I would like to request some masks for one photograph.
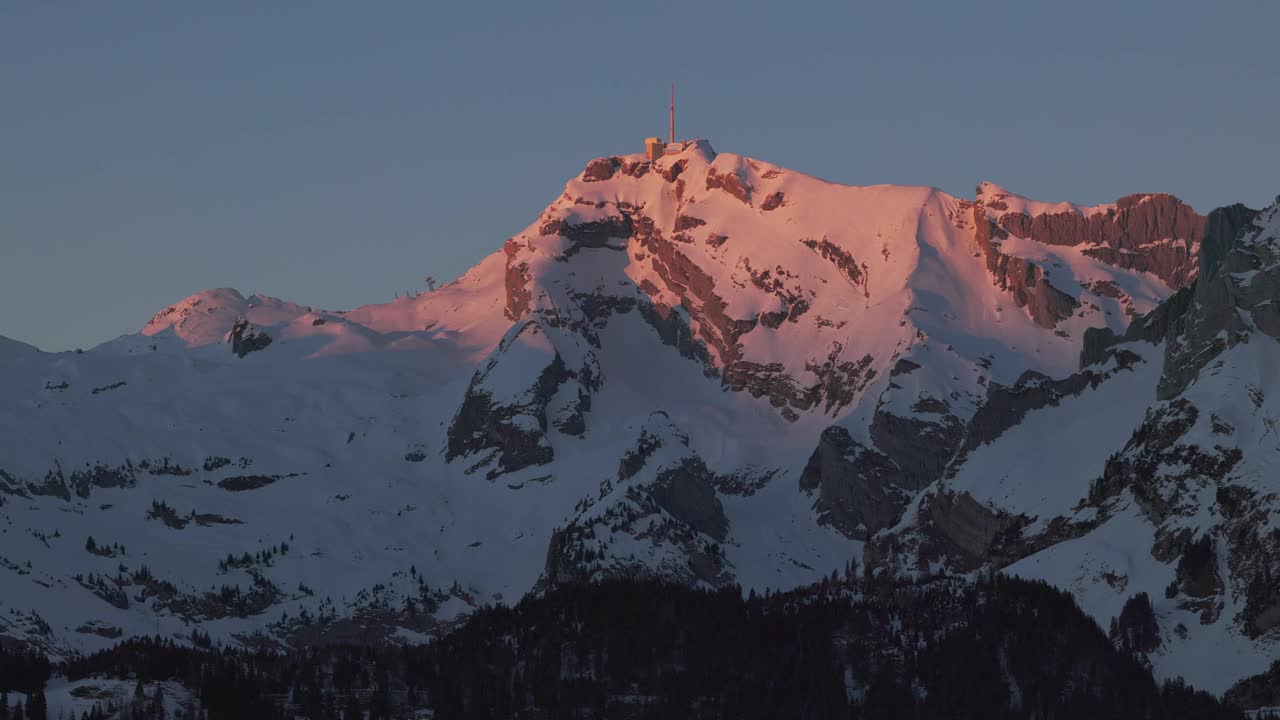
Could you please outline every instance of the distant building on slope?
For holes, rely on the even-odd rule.
[[[671,101],[669,111],[669,137],[665,143],[658,137],[649,137],[645,139],[645,153],[649,160],[653,161],[665,155],[678,153],[684,149],[685,143],[676,143],[674,132],[674,83],[671,85]]]
[[[645,139],[645,153],[650,161],[655,160],[665,154],[666,144],[659,137],[649,137]]]

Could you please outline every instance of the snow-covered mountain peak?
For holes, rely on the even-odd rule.
[[[1085,218],[1096,215],[1104,215],[1115,210],[1118,203],[1107,203],[1089,206],[1071,202],[1045,202],[1026,197],[989,181],[984,181],[975,189],[975,200],[998,212],[994,213],[996,217],[1009,213],[1023,214],[1032,217],[1040,215],[1067,213]]]
[[[173,335],[190,347],[197,347],[225,341],[236,320],[242,318],[258,326],[272,326],[287,323],[306,313],[309,309],[276,298],[254,295],[246,298],[239,291],[229,288],[219,288],[196,293],[160,311],[139,332],[146,336]]]
[[[694,141],[653,162],[638,153],[594,158],[531,223],[454,282],[389,302],[332,312],[224,288],[198,293],[161,311],[140,332],[81,354],[46,354],[1,346],[0,516],[12,522],[0,558],[0,579],[19,589],[0,599],[9,608],[50,607],[34,618],[0,613],[0,635],[28,638],[61,652],[99,647],[121,634],[211,632],[222,640],[302,645],[356,631],[381,640],[421,639],[482,602],[508,600],[558,579],[644,573],[704,585],[790,586],[821,579],[869,546],[873,562],[901,550],[899,561],[968,569],[1001,560],[990,544],[1019,512],[1031,553],[1046,548],[1108,458],[1137,426],[1165,374],[1201,394],[1216,386],[1194,381],[1218,366],[1189,363],[1190,377],[1176,378],[1154,341],[1216,363],[1214,336],[1227,325],[1237,339],[1268,325],[1274,210],[1259,217],[1260,231],[1237,242],[1251,210],[1202,217],[1170,195],[1139,195],[1096,206],[1034,201],[987,182],[968,200],[928,187],[842,185]],[[1050,490],[1023,478],[1049,458]],[[1210,247],[1209,282],[1196,281],[1201,244]],[[1250,420],[1222,409],[1201,413],[1238,427]],[[1105,409],[1112,396],[1134,405],[1120,413]],[[1202,309],[1190,312],[1192,293],[1210,293]],[[1060,403],[1077,415],[1037,413]],[[1047,447],[1060,437],[1089,449]]]

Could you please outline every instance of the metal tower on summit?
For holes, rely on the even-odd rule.
[[[670,115],[669,122],[669,135],[668,144],[675,144],[675,135],[674,131],[675,127],[675,121],[674,82],[672,82],[671,87]]]
[[[669,115],[669,134],[668,139],[665,143],[658,137],[649,137],[645,139],[645,153],[649,160],[653,161],[665,155],[677,154],[685,149],[686,142],[677,143],[675,135],[675,86],[673,81],[671,88]]]

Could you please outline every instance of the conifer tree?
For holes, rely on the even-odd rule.
[[[28,720],[47,720],[47,701],[43,686],[28,695],[28,699],[26,712]]]

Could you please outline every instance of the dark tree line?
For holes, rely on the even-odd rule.
[[[1064,593],[1045,584],[995,576],[972,583],[944,579],[917,584],[878,579],[835,579],[798,592],[745,596],[736,588],[708,592],[643,580],[562,586],[514,605],[480,610],[456,632],[427,645],[407,648],[332,646],[283,654],[175,645],[170,641],[132,640],[65,665],[72,678],[98,673],[147,681],[175,680],[192,689],[210,718],[384,719],[406,717],[414,709],[431,708],[438,719],[614,717],[621,718],[983,718],[1237,719],[1241,712],[1179,682],[1158,684],[1135,652],[1151,643],[1146,597],[1132,599],[1116,625],[1122,640],[1114,642]]]
[[[17,648],[7,649],[0,643],[0,692],[16,692],[29,693],[44,687],[51,674],[51,665],[44,655],[36,651]]]
[[[0,720],[47,720],[47,705],[43,690],[51,674],[51,666],[47,658],[38,652],[17,648],[6,648],[0,644]],[[29,699],[25,705],[17,702],[10,706],[9,695],[12,691],[22,693]]]

